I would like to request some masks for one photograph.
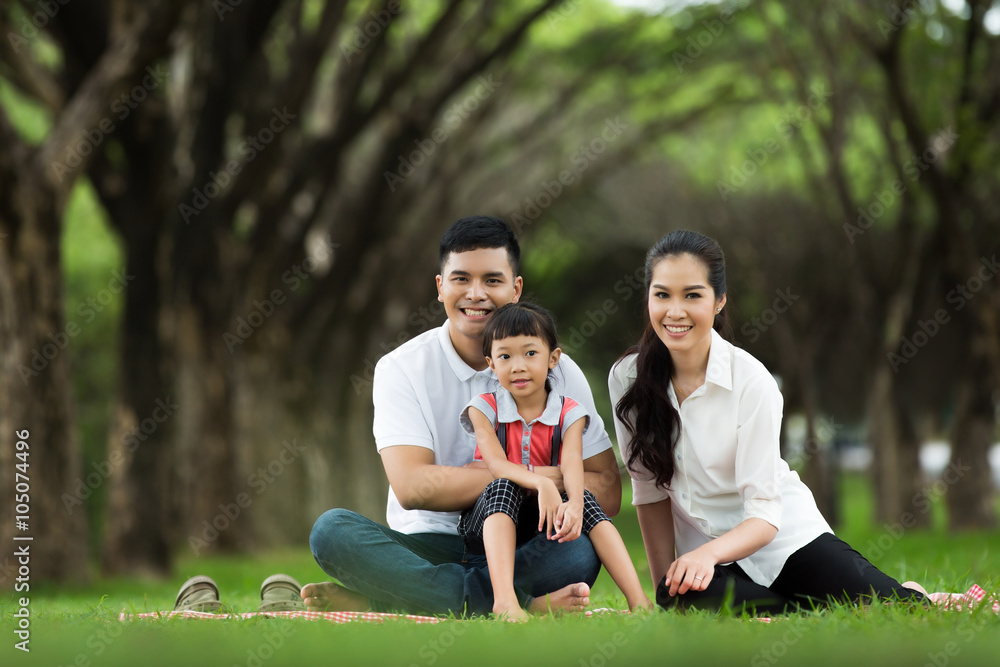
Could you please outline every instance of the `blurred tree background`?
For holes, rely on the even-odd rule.
[[[301,0],[125,1],[4,0],[0,10],[0,522],[0,541],[14,530],[15,431],[29,430],[34,575],[51,579],[85,578],[88,553],[108,572],[168,573],[178,554],[305,543],[313,519],[328,507],[345,506],[382,518],[387,484],[371,436],[371,376],[379,356],[444,319],[433,285],[439,234],[457,217],[480,212],[504,217],[522,236],[526,293],[557,313],[563,345],[586,369],[607,422],[611,415],[604,378],[641,327],[643,253],[664,232],[689,227],[715,236],[727,251],[734,341],[762,360],[783,381],[787,451],[834,522],[840,445],[861,442],[872,452],[873,521],[930,520],[917,501],[929,483],[919,459],[923,442],[949,441],[951,464],[943,477],[953,529],[995,526],[989,447],[996,441],[1000,380],[1000,216],[995,185],[1000,163],[1000,2],[985,1],[648,3],[644,6],[577,0],[386,2]]]

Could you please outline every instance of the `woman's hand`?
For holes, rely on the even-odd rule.
[[[665,580],[665,585],[669,587],[669,595],[674,596],[678,593],[683,595],[690,590],[699,591],[705,590],[714,577],[714,568],[717,562],[712,556],[701,549],[697,549],[676,559],[668,569]]]

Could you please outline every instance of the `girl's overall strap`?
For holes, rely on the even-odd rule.
[[[493,406],[497,414],[497,421],[495,431],[505,456],[507,455],[507,428],[499,421],[499,413],[496,392],[491,392]]]
[[[559,466],[559,458],[562,441],[562,433],[563,421],[566,411],[566,398],[564,395],[562,399],[560,416],[558,424],[553,428],[551,446],[551,466]]]

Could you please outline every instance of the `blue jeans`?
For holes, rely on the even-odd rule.
[[[469,554],[459,535],[431,534],[404,534],[374,522],[354,512],[340,508],[327,511],[316,520],[310,538],[310,547],[319,566],[349,589],[368,597],[373,610],[435,615],[452,613],[461,616],[492,613],[493,593],[485,556]],[[583,582],[593,586],[601,565],[589,539],[583,536],[571,542],[561,543],[549,540],[542,534],[518,547],[515,556],[514,587],[523,608],[535,598],[575,583]]]

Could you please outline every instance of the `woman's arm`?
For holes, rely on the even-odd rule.
[[[777,533],[778,529],[763,519],[752,517],[746,519],[729,531],[679,558],[671,564],[666,576],[670,595],[684,594],[691,590],[699,591],[705,589],[713,578],[715,565],[739,560],[751,555],[771,542]]]
[[[635,506],[654,588],[665,575],[674,560],[675,548],[671,502],[669,498],[658,502]]]

